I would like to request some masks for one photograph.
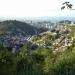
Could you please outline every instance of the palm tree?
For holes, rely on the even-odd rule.
[[[69,2],[66,2],[62,3],[62,5],[61,10],[65,9],[67,6],[67,9],[70,9],[75,10],[75,9],[72,9],[73,5]]]

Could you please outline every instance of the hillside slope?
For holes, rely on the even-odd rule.
[[[38,32],[37,28],[34,27],[29,25],[29,24],[22,22],[14,20],[9,20],[1,22],[0,23],[0,34],[4,33],[8,33],[8,32],[15,35],[21,34],[26,35],[32,35],[37,33]]]

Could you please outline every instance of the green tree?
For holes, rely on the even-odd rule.
[[[58,58],[55,63],[55,75],[75,75],[75,46],[72,46],[68,48],[63,52],[62,53]]]
[[[14,54],[6,50],[0,50],[0,75],[16,75],[16,58]]]
[[[17,60],[18,58],[17,65],[17,75],[33,75],[33,68],[32,68],[34,60],[33,62],[30,55],[30,54],[28,50],[28,44],[25,44],[20,50],[18,54],[17,55]]]
[[[67,2],[62,3],[61,11],[62,10],[66,8],[68,9],[75,10],[75,9],[73,9],[73,4],[70,4],[72,3],[65,1]]]
[[[52,51],[46,48],[42,47],[38,47],[35,51],[32,52],[32,57],[35,67],[34,73],[35,71],[37,75],[46,75],[50,74],[49,71],[51,67],[51,65],[54,66],[50,63],[52,62],[50,58],[50,57],[52,53]]]

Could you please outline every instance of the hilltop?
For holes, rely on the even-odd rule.
[[[38,35],[32,36],[31,41],[37,44],[37,45],[50,48],[55,51],[60,51],[67,47],[67,46],[71,46],[74,42],[75,38],[75,25],[71,26],[70,25],[68,26],[60,26],[58,29],[58,27],[54,29],[51,31],[44,32]]]
[[[0,34],[9,33],[12,35],[17,35],[21,34],[26,36],[27,35],[33,35],[37,33],[39,33],[39,29],[32,26],[24,22],[13,20],[8,20],[0,22]]]

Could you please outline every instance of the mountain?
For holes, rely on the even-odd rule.
[[[27,35],[33,35],[37,33],[38,31],[38,29],[26,23],[14,20],[8,20],[0,22],[0,34],[5,33],[11,33],[13,35],[17,35],[22,34],[26,36]]]

